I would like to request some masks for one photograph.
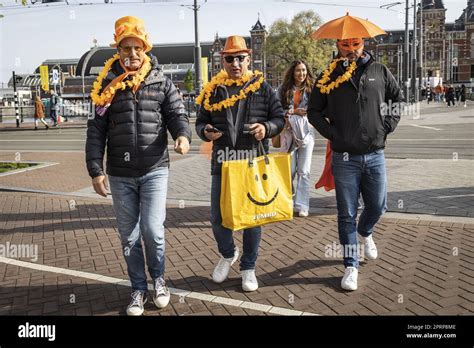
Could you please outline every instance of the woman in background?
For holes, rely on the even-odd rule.
[[[307,63],[303,60],[299,59],[292,62],[284,76],[283,82],[278,91],[278,96],[285,111],[285,128],[291,130],[292,138],[292,143],[288,150],[292,155],[292,171],[293,181],[297,177],[294,201],[294,207],[298,212],[300,217],[304,217],[308,216],[309,210],[309,201],[310,179],[311,162],[314,145],[314,128],[309,124],[306,111],[314,82],[314,78],[308,68]]]
[[[45,121],[44,118],[45,117],[44,110],[44,105],[39,96],[36,96],[35,99],[35,112],[34,116],[35,120],[35,130],[38,130],[38,120],[41,121],[47,129],[49,129],[49,127]]]

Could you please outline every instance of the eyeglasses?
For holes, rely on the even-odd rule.
[[[225,56],[224,59],[229,64],[234,62],[236,58],[239,62],[242,63],[248,55],[238,55],[236,56]]]
[[[129,54],[132,52],[132,49],[135,50],[136,53],[140,53],[144,50],[143,47],[138,46],[132,47],[127,47],[129,46],[123,47],[124,46],[119,46],[124,53],[128,55]]]

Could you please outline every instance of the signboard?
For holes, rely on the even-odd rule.
[[[48,66],[42,65],[41,67],[40,65],[40,70],[41,86],[44,91],[49,91],[49,77]]]
[[[57,69],[53,69],[52,71],[53,75],[52,80],[55,85],[59,83],[59,71]]]
[[[201,78],[203,85],[207,83],[208,81],[208,58],[206,57],[201,57]]]

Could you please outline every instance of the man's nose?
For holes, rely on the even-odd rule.
[[[239,63],[238,58],[234,58],[233,63],[232,61],[232,66],[237,67],[239,66]]]

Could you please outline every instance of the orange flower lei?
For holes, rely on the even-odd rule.
[[[110,102],[113,98],[118,89],[125,90],[126,86],[132,88],[132,87],[140,85],[144,80],[146,76],[151,69],[151,61],[150,57],[146,55],[144,62],[138,73],[139,74],[134,75],[132,79],[122,82],[117,82],[117,84],[104,93],[98,94],[101,89],[103,80],[106,77],[114,62],[120,59],[120,55],[116,54],[113,57],[106,61],[103,70],[99,74],[96,80],[93,84],[93,88],[91,92],[91,99],[96,105],[103,106]]]
[[[247,98],[248,92],[256,92],[260,87],[264,80],[264,76],[261,72],[256,70],[255,72],[248,71],[244,76],[237,80],[229,79],[227,72],[222,70],[212,78],[204,87],[200,94],[196,99],[196,103],[199,105],[203,104],[203,107],[208,111],[220,111],[224,108],[232,107],[238,101]],[[257,80],[245,88],[241,90],[239,94],[233,96],[214,104],[211,104],[209,99],[217,86],[220,85],[231,86],[235,84],[238,86],[242,86],[255,77],[257,78]]]
[[[347,68],[345,73],[337,77],[337,79],[328,84],[327,83],[331,80],[330,76],[335,69],[338,62],[347,59],[342,57],[332,61],[327,69],[324,71],[321,79],[317,81],[316,87],[320,88],[320,92],[323,94],[328,94],[334,89],[338,88],[340,84],[344,83],[350,79],[357,66],[355,61],[350,64]]]

